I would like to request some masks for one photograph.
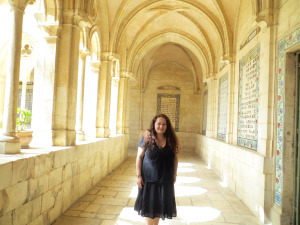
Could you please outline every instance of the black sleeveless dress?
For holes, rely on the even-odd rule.
[[[138,195],[135,203],[134,210],[138,212],[138,214],[144,217],[148,217],[153,219],[158,217],[163,219],[167,218],[170,219],[177,216],[175,197],[174,186],[174,163],[175,155],[167,145],[161,149],[156,145],[152,150],[150,147],[146,147],[145,153],[142,164],[142,169],[141,174],[144,182],[144,186],[138,190]],[[138,146],[144,147],[144,137],[142,137],[139,142]]]

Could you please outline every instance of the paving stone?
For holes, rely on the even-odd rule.
[[[170,220],[166,219],[160,221],[159,225],[253,225],[259,224],[256,218],[246,206],[227,188],[222,187],[219,178],[213,171],[209,170],[199,157],[189,153],[182,153],[179,158],[180,162],[178,172],[178,179],[175,185],[175,190],[177,206],[177,217]],[[133,209],[137,193],[137,187],[135,181],[135,159],[136,155],[132,154],[123,164],[100,182],[61,216],[53,225],[109,225],[124,224],[139,225],[145,224],[145,220]]]

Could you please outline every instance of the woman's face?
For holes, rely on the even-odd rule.
[[[166,131],[167,127],[167,123],[165,119],[165,118],[162,117],[158,117],[155,123],[155,130],[157,133],[158,134],[164,134]]]

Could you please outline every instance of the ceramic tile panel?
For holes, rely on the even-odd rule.
[[[218,118],[218,129],[217,138],[224,141],[226,140],[227,119],[227,108],[228,88],[228,76],[227,74],[223,76],[222,76],[219,81],[219,91]]]
[[[238,127],[238,145],[255,150],[257,150],[258,142],[258,121],[259,89],[260,67],[260,45],[257,45],[248,53],[240,60],[239,89],[239,104]]]
[[[179,126],[180,106],[180,94],[157,94],[157,114],[162,113],[166,114],[169,118],[174,127],[175,131],[178,132],[179,130]]]
[[[277,130],[276,145],[277,149],[276,154],[276,159],[275,192],[275,203],[280,207],[282,203],[282,182],[283,178],[282,173],[282,163],[284,147],[283,146],[284,141],[283,137],[284,129],[284,115],[285,109],[284,105],[285,105],[284,99],[285,89],[285,52],[291,47],[296,44],[300,42],[300,28],[299,28],[280,41],[278,45],[278,79],[277,90],[278,94],[277,101]]]

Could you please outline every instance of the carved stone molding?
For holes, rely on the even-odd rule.
[[[31,5],[35,3],[37,1],[35,0],[8,0],[8,2],[12,8],[12,9],[17,10],[24,11],[26,7],[26,6],[30,4]]]
[[[113,77],[112,79],[112,83],[114,87],[118,87],[120,83],[120,78]]]
[[[216,80],[217,78],[217,73],[213,72],[214,73],[210,73],[206,75],[206,79],[209,80]]]
[[[89,55],[91,54],[89,50],[85,49],[81,49],[79,52],[79,56],[84,59],[85,58]],[[95,62],[99,62],[100,65],[100,61],[97,61]]]
[[[58,36],[58,32],[59,26],[56,24],[43,24],[39,26],[41,27],[40,28],[44,30],[49,36]]]
[[[256,14],[256,22],[264,22],[266,23],[268,27],[275,25],[278,23],[278,10],[268,9],[261,11]]]
[[[110,62],[114,60],[118,60],[120,59],[120,55],[116,53],[110,52],[101,52],[101,57],[100,55],[101,61],[110,61]]]
[[[121,71],[120,76],[120,78],[131,78],[135,79],[135,77],[133,73],[125,71]]]
[[[161,86],[156,89],[160,90],[181,90],[179,87],[170,85],[163,85],[165,86]]]
[[[100,71],[101,63],[100,61],[92,61],[91,63],[90,61],[90,65],[91,67],[93,72],[96,73]]]

